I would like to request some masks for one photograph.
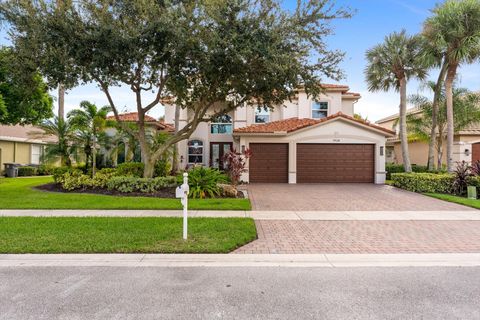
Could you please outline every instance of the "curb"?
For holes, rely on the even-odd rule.
[[[325,267],[329,268],[346,267],[455,267],[480,266],[480,253],[437,253],[433,254],[243,254],[119,254],[6,254],[0,255],[0,267]]]

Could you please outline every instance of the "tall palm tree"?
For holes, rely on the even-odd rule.
[[[35,126],[42,130],[42,132],[35,132],[31,135],[44,137],[53,136],[57,139],[56,143],[48,144],[45,150],[44,159],[47,161],[53,161],[56,159],[60,158],[62,165],[71,166],[72,164],[72,159],[76,153],[76,147],[75,143],[76,139],[74,128],[70,122],[56,116],[53,120],[47,120]]]
[[[453,86],[459,66],[466,63],[471,63],[480,57],[480,0],[447,0],[443,4],[436,7],[433,11],[434,15],[426,20],[423,33],[426,39],[443,55],[446,72],[445,86],[447,119],[447,167],[448,171],[453,171],[453,156],[454,124]]]
[[[87,101],[81,101],[79,109],[76,109],[69,112],[67,117],[70,121],[72,125],[77,131],[79,140],[83,142],[85,154],[91,162],[92,171],[92,175],[95,175],[96,163],[96,146],[100,134],[107,126],[112,126],[114,125],[107,120],[107,115],[111,110],[110,106],[105,106],[99,109],[96,105]]]
[[[460,131],[473,124],[480,122],[480,94],[472,92],[464,88],[455,88],[453,91],[455,134]],[[409,139],[430,142],[432,139],[430,134],[433,123],[433,115],[434,103],[426,97],[418,94],[409,97],[409,101],[422,112],[407,115],[407,125],[409,132]],[[438,168],[442,168],[443,148],[443,142],[446,139],[447,131],[446,96],[444,90],[441,90],[438,102],[437,125],[436,133],[433,139],[433,143],[437,154],[437,164]],[[428,86],[434,91],[436,86],[436,82],[429,82]]]
[[[427,69],[422,59],[421,48],[421,41],[420,37],[407,35],[405,30],[398,33],[396,32],[387,36],[382,44],[377,45],[367,51],[366,56],[368,63],[365,72],[366,79],[369,91],[386,91],[393,89],[400,93],[400,110],[399,114],[400,132],[399,132],[402,150],[402,154],[404,166],[406,172],[412,172],[408,148],[408,141],[406,123],[407,85],[408,80],[412,78],[424,79],[427,73]]]

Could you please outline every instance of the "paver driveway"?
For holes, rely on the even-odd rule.
[[[363,184],[251,184],[247,187],[253,210],[274,211],[437,211],[470,210],[470,208],[421,195],[385,185]]]

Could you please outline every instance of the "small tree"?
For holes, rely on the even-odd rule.
[[[6,0],[0,7],[0,11],[11,27],[10,35],[15,48],[40,69],[52,82],[63,83],[68,87],[77,83],[95,82],[104,93],[119,123],[139,141],[145,168],[145,177],[152,177],[155,163],[169,147],[189,137],[201,122],[209,121],[212,117],[230,112],[240,106],[250,105],[271,108],[293,97],[298,86],[303,86],[309,94],[315,97],[321,92],[320,81],[322,77],[339,79],[343,76],[338,66],[344,56],[341,52],[328,50],[325,39],[332,31],[330,24],[334,19],[351,17],[349,10],[337,8],[331,0],[299,0],[294,11],[283,10],[278,0],[159,1],[155,0],[127,1],[85,0],[63,2],[61,9],[47,0],[29,1]],[[162,147],[153,152],[147,140],[145,120],[146,113],[159,105],[160,101],[173,96],[178,107],[190,110],[186,125],[172,134]],[[111,88],[120,85],[130,89],[136,101],[138,131],[134,132],[120,121],[117,103],[111,93]],[[144,92],[154,93],[153,99],[145,103]]]
[[[79,109],[75,109],[69,112],[67,117],[70,121],[70,123],[79,133],[77,138],[83,145],[85,154],[87,158],[87,163],[90,162],[92,170],[92,176],[95,176],[96,164],[96,146],[101,134],[105,128],[113,126],[114,124],[106,119],[108,114],[111,110],[110,106],[106,106],[99,108],[94,104],[87,101],[81,101]]]
[[[226,165],[226,172],[230,179],[232,184],[236,186],[239,184],[241,176],[243,173],[247,172],[246,167],[246,161],[250,158],[252,154],[250,150],[246,149],[243,153],[239,153],[234,149],[225,154],[223,160]]]
[[[454,170],[453,165],[454,119],[453,85],[456,78],[458,68],[463,64],[470,63],[474,61],[480,57],[480,1],[476,0],[447,0],[433,10],[434,15],[426,20],[423,34],[430,44],[436,51],[440,53],[443,60],[442,70],[446,70],[445,88],[447,115],[447,168],[450,173]]]
[[[368,63],[365,73],[368,86],[370,91],[377,91],[381,90],[386,91],[393,89],[400,92],[399,118],[400,130],[399,134],[401,143],[403,161],[406,173],[412,171],[408,148],[408,143],[406,122],[407,86],[407,81],[412,78],[424,79],[426,75],[426,68],[421,59],[421,39],[417,36],[408,36],[405,31],[398,33],[393,33],[386,37],[384,43],[376,46],[367,51],[366,55]]]

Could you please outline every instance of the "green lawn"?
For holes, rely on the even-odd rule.
[[[181,209],[182,207],[179,199],[175,199],[140,197],[129,197],[72,193],[57,193],[37,190],[32,187],[52,182],[54,180],[50,177],[33,177],[31,178],[0,178],[0,209],[160,209]],[[251,210],[250,199],[189,199],[189,209],[196,210]]]
[[[150,217],[13,217],[1,217],[0,222],[0,253],[227,253],[255,239],[257,234],[253,219],[248,218],[189,218],[189,238],[186,242],[182,238],[182,218]]]
[[[439,199],[459,204],[471,207],[478,209],[480,209],[480,200],[469,199],[465,197],[461,197],[452,195],[436,193],[427,193],[424,195],[426,195]]]

